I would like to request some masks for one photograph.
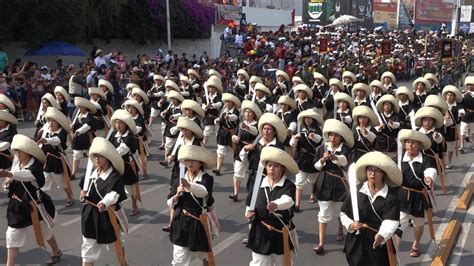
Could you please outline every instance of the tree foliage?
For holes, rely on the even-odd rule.
[[[153,40],[166,39],[166,0],[160,0],[14,0],[0,0],[0,6],[2,6],[2,23],[0,23],[0,41],[25,41],[28,47],[36,47],[48,41],[59,40],[73,43],[90,42],[96,38],[108,40],[113,38],[124,39],[130,39],[134,42],[142,45]],[[204,7],[195,0],[169,0],[170,6],[171,30],[173,38],[204,38],[210,36],[210,28],[214,20],[214,9],[210,7]]]

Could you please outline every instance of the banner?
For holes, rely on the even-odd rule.
[[[381,54],[384,55],[389,55],[391,54],[391,50],[392,44],[391,40],[383,40],[381,46]]]
[[[350,1],[344,0],[303,0],[303,7],[302,20],[304,24],[308,24],[323,25],[331,24],[334,20],[342,15],[350,14]]]
[[[217,13],[216,24],[226,25],[227,24],[232,21],[239,21],[241,17],[241,7],[239,6],[225,5],[217,5]]]
[[[412,28],[414,27],[414,0],[400,0],[399,3],[400,4],[399,9],[398,27],[399,29]]]
[[[312,51],[311,46],[312,42],[308,40],[305,40],[301,42],[301,57],[305,60],[311,58],[311,53]]]
[[[462,5],[461,8],[460,18],[460,22],[471,22],[472,8],[472,6],[470,5]]]
[[[322,37],[321,39],[320,37],[319,44],[319,52],[322,53],[327,53],[328,51],[328,38],[326,37]]]
[[[351,15],[364,20],[365,21],[361,22],[361,26],[367,28],[372,28],[373,26],[373,0],[352,0],[351,3]]]
[[[453,49],[453,45],[452,40],[444,40],[442,44],[442,48],[441,55],[442,53],[442,58],[450,58],[452,57]]]
[[[415,20],[417,24],[418,22],[430,24],[428,23],[451,22],[453,14],[454,6],[451,1],[451,4],[445,0],[416,0]]]
[[[398,0],[375,0],[373,1],[374,7],[374,21],[373,19],[374,24],[383,24],[387,23],[391,29],[396,29],[397,27],[397,6]]]

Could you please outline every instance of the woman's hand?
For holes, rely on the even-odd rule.
[[[424,180],[428,187],[432,189],[433,187],[433,181],[431,177],[425,177]]]
[[[101,212],[105,211],[106,207],[107,206],[103,203],[101,202],[100,201],[97,205],[98,208],[100,212]]]
[[[377,234],[376,234],[374,238],[373,247],[373,249],[375,249],[381,245],[384,239],[381,235]]]
[[[232,141],[233,143],[237,143],[241,140],[240,139],[238,136],[234,135],[232,137]]]
[[[187,179],[183,178],[181,178],[181,185],[183,188],[184,189],[188,189],[190,188],[190,184]]]
[[[354,222],[350,224],[349,229],[351,231],[355,231],[359,230],[363,228],[363,224],[359,222]]]
[[[244,146],[244,150],[247,151],[249,151],[254,150],[256,145],[254,144],[248,144]]]
[[[278,206],[277,204],[273,202],[269,202],[269,204],[267,206],[267,210],[270,212],[275,212],[277,210]]]
[[[255,212],[251,210],[249,210],[248,212],[247,210],[246,217],[248,219],[253,219],[255,216]]]

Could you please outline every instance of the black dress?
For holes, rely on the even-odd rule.
[[[356,127],[353,132],[354,140],[356,140],[353,148],[352,149],[352,161],[355,162],[363,155],[369,152],[374,151],[374,145],[375,139],[371,141],[365,136],[362,133],[360,128]],[[367,130],[372,133],[376,136],[377,134],[377,130],[373,127],[369,127],[371,128]]]
[[[87,117],[77,117],[73,125],[73,130],[71,131],[75,132],[85,124],[89,125],[90,129],[86,132],[77,136],[74,136],[72,142],[72,149],[75,150],[87,150],[89,149],[93,139],[95,137],[94,132],[94,131],[98,129],[98,121],[95,119],[91,113],[87,113]]]
[[[211,107],[206,109],[205,110],[205,117],[203,121],[204,125],[205,126],[214,125],[214,120],[219,117],[219,109],[224,107],[216,108]],[[214,104],[221,103],[222,105],[221,101],[222,95],[219,93],[215,94],[214,93],[213,97],[209,96],[208,95],[210,103]]]
[[[163,120],[165,123],[166,124],[165,129],[165,136],[169,138],[176,138],[178,134],[179,133],[173,134],[170,132],[171,128],[176,126],[177,124],[177,119],[174,120],[170,117],[173,115],[177,114],[181,114],[181,110],[180,105],[178,106],[171,105],[163,118]]]
[[[212,195],[212,191],[214,182],[213,177],[206,173],[203,173],[200,181],[195,182],[204,186],[209,194],[205,198],[205,199],[194,196],[198,202],[194,200],[190,192],[184,192],[179,198],[177,203],[174,207],[174,214],[171,225],[170,234],[170,239],[171,243],[182,247],[187,247],[192,252],[206,252],[210,251],[208,239],[206,235],[204,227],[200,221],[190,216],[184,215],[183,210],[185,210],[198,218],[202,213],[202,206],[212,206],[214,199]],[[168,200],[175,195],[180,184],[180,179],[176,179],[168,196]]]
[[[318,147],[323,141],[315,142],[309,138],[309,134],[312,133],[321,136],[321,129],[316,125],[317,123],[314,119],[312,124],[317,126],[312,126],[308,128],[305,126],[302,128],[300,133],[301,137],[298,142],[296,147],[295,160],[297,163],[300,170],[307,173],[315,173],[318,171],[314,167],[314,162],[313,164],[315,154]]]
[[[201,140],[195,137],[194,136],[192,143],[190,144],[183,144],[177,143],[181,141],[177,140],[172,149],[172,151],[174,150],[174,146],[179,145],[176,149],[176,151],[174,154],[170,154],[174,156],[174,163],[171,172],[170,186],[174,186],[173,185],[176,179],[179,179],[180,165],[180,161],[179,163],[178,156],[179,150],[182,145],[189,145],[202,146],[202,144]],[[187,170],[187,168],[185,168],[185,173]]]
[[[355,232],[347,234],[344,250],[346,254],[346,258],[349,265],[371,265],[375,266],[384,265],[389,265],[389,262],[386,244],[381,245],[374,250],[372,246],[375,238],[376,232],[369,230],[360,230],[358,235]],[[382,220],[389,220],[398,221],[400,217],[400,210],[399,201],[397,197],[397,190],[392,188],[388,188],[388,192],[386,198],[379,196],[371,203],[369,196],[358,191],[357,196],[358,200],[359,218],[359,222],[369,225],[370,227],[378,230],[382,224]],[[353,219],[351,199],[351,195],[348,193],[342,207],[341,211],[345,213],[349,218]],[[362,185],[359,185],[358,188],[359,190]],[[393,254],[396,251],[392,250]]]
[[[268,195],[268,201],[278,200],[281,196],[286,195],[295,200],[296,186],[286,177],[282,186],[275,186],[272,190],[268,187],[261,187],[258,191],[255,208],[255,217],[252,221],[252,225],[249,234],[247,247],[249,247],[253,252],[264,255],[269,255],[273,254],[280,255],[284,254],[284,242],[282,233],[272,230],[270,231],[262,222],[273,227],[278,230],[282,230],[283,226],[281,222],[275,215],[267,210],[267,200],[265,192],[265,189]],[[294,215],[291,208],[284,210],[278,210],[274,212],[281,215],[281,219],[289,228],[290,231],[295,228],[294,224],[291,222]],[[250,201],[252,192],[249,192],[250,196],[247,200],[247,206],[250,205]],[[290,249],[294,249],[293,245],[290,240]]]
[[[411,120],[409,115],[414,109],[412,102],[407,103],[409,104],[400,104],[400,112],[398,113],[400,125],[400,129],[412,129],[411,124]]]
[[[0,143],[2,142],[6,142],[11,144],[13,137],[17,134],[17,130],[16,126],[12,124],[8,124],[6,128],[1,131],[0,132]],[[1,158],[0,161],[0,169],[10,169],[12,165],[12,155],[10,149],[10,148],[0,151]]]
[[[60,107],[60,111],[67,117],[69,117],[69,109],[67,105],[69,103],[65,100],[64,100],[60,102],[59,103]]]
[[[115,231],[112,225],[107,211],[99,212],[98,208],[90,204],[85,204],[82,210],[81,216],[82,230],[82,234],[84,237],[96,240],[98,244],[109,244],[116,241]],[[114,191],[120,195],[115,208],[117,211],[121,208],[120,203],[127,198],[122,180],[120,174],[114,170],[113,170],[104,181],[102,178],[97,178],[96,181],[90,180],[89,188],[83,188],[82,191],[88,191],[87,200],[97,205],[107,193]]]
[[[239,155],[242,150],[246,144],[251,144],[256,139],[257,135],[254,135],[250,133],[250,131],[245,130],[241,128],[242,127],[242,123],[246,122],[242,122],[237,132],[237,135],[240,139],[239,143],[237,143],[237,147],[235,151],[234,158],[234,159],[238,161],[242,161]],[[258,131],[257,126],[258,122],[254,120],[250,123],[249,127],[254,127]]]
[[[122,180],[124,185],[132,185],[138,182],[138,162],[132,157],[136,152],[138,148],[138,140],[128,129],[122,136],[116,137],[117,132],[115,129],[110,136],[108,140],[113,144],[116,149],[123,143],[129,148],[129,152],[121,156],[124,161],[124,173],[122,176]]]
[[[44,168],[44,172],[48,173],[63,174],[62,160],[58,159],[64,154],[64,151],[67,147],[67,143],[66,145],[68,133],[64,129],[60,128],[58,132],[50,132],[48,129],[46,133],[42,131],[39,135],[40,138],[51,138],[56,137],[60,139],[59,145],[42,144],[41,148],[47,157],[46,162]]]
[[[234,135],[239,124],[239,112],[237,108],[232,108],[231,110],[227,110],[227,107],[221,115],[220,114],[221,121],[219,124],[216,141],[218,145],[227,146],[231,146],[232,142],[231,138],[233,134],[234,132]],[[224,118],[229,115],[232,115],[237,116],[237,120],[233,121],[227,120]]]
[[[397,138],[400,127],[396,128],[389,127],[388,122],[390,120],[394,122],[399,122],[399,117],[397,113],[392,113],[389,117],[383,112],[379,114],[384,124],[384,128],[379,132],[377,132],[377,136],[375,142],[375,150],[382,152],[397,152]]]
[[[312,88],[313,96],[313,100],[316,108],[322,109],[323,107],[322,100],[327,94],[329,89],[327,85],[323,84],[319,85],[319,87],[316,83]]]
[[[446,142],[454,142],[456,139],[456,135],[458,132],[456,129],[459,124],[460,124],[461,120],[459,116],[459,110],[462,108],[458,105],[460,104],[456,104],[452,106],[451,106],[448,112],[448,113],[450,117],[453,122],[453,124],[445,127],[446,134],[444,134],[444,139],[445,137]]]

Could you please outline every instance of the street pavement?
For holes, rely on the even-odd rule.
[[[140,214],[134,217],[129,217],[130,233],[124,237],[125,254],[129,265],[169,265],[172,258],[172,245],[167,234],[160,229],[169,222],[169,213],[166,203],[169,187],[170,168],[166,169],[158,163],[163,157],[163,152],[158,150],[159,142],[159,125],[155,124],[151,145],[152,155],[148,161],[149,179],[140,182],[143,204],[140,209]],[[248,230],[244,216],[244,200],[234,203],[227,198],[232,192],[232,162],[230,156],[225,159],[222,175],[215,177],[214,196],[216,200],[215,206],[222,228],[221,234],[212,242],[217,265],[247,265],[251,259],[251,251],[241,244],[241,240],[246,237]],[[446,181],[448,189],[446,196],[438,189],[436,193],[438,210],[434,212],[434,224],[438,243],[446,225],[452,217],[462,221],[463,227],[454,253],[450,259],[451,263],[458,265],[472,265],[474,244],[473,237],[474,230],[470,229],[474,215],[472,206],[468,212],[454,210],[457,198],[462,191],[465,183],[471,178],[474,171],[474,150],[467,150],[466,154],[462,154],[455,160],[453,169],[447,171]],[[301,246],[300,254],[294,258],[294,265],[347,265],[343,251],[344,242],[335,242],[337,225],[335,221],[328,225],[327,235],[326,254],[322,256],[316,255],[312,250],[318,239],[317,219],[318,205],[308,203],[310,190],[307,186],[301,212],[295,215],[294,222],[297,228]],[[77,179],[71,183],[74,189],[75,204],[69,208],[64,208],[66,194],[58,189],[54,189],[49,193],[55,202],[58,214],[54,230],[57,241],[64,254],[60,265],[80,265],[81,261],[80,249],[82,241],[80,215],[82,207],[78,201],[79,189]],[[426,225],[421,247],[422,255],[418,258],[409,258],[408,253],[413,237],[412,228],[404,234],[404,241],[400,251],[400,258],[403,265],[429,265],[436,246],[429,238],[428,228]],[[16,263],[23,265],[43,264],[49,257],[49,253],[37,247],[32,234],[28,239],[28,244],[21,251]],[[0,212],[3,216],[0,220],[0,264],[6,264],[5,234],[7,225],[5,216],[7,207],[7,195],[3,190],[0,194]],[[104,249],[97,265],[117,265],[117,260],[111,244],[110,250]],[[33,136],[33,123],[25,123],[19,126],[19,133]],[[128,213],[132,204],[128,199],[122,205]],[[82,176],[85,169],[84,159],[78,176]],[[215,140],[211,140],[209,148],[215,150]],[[246,197],[245,187],[242,187],[241,199]]]

